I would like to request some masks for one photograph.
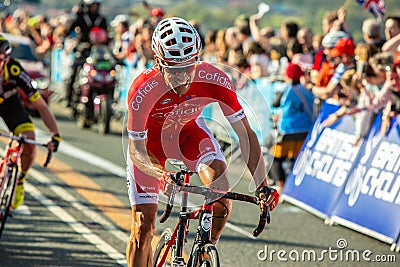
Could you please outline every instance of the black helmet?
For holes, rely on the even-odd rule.
[[[12,47],[11,47],[9,42],[4,36],[0,34],[0,54],[10,55],[12,50]]]

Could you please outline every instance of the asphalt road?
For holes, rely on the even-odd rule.
[[[40,166],[44,159],[44,150],[40,153],[32,171],[29,173],[25,205],[9,219],[0,242],[0,266],[5,267],[25,266],[125,266],[125,243],[129,235],[130,211],[124,176],[125,163],[124,156],[124,139],[121,133],[121,123],[113,122],[111,134],[103,136],[97,133],[95,129],[79,129],[61,104],[53,104],[52,108],[56,115],[62,132],[63,140],[59,151],[54,155],[51,165],[46,169]],[[251,238],[251,233],[258,221],[258,208],[245,203],[234,203],[234,208],[218,246],[221,265],[229,267],[248,266],[398,266],[400,255],[390,251],[388,244],[339,225],[327,226],[321,219],[287,203],[281,203],[273,213],[271,222],[258,239]],[[247,193],[249,186],[249,176],[239,159],[229,165],[229,171],[235,191]],[[157,224],[157,233],[176,222],[177,209],[164,225]],[[191,222],[186,252],[190,250],[191,240],[197,225]],[[41,120],[35,119],[38,128],[44,130]],[[37,137],[46,140],[47,136],[40,131]],[[164,209],[164,204],[160,204],[160,209]]]

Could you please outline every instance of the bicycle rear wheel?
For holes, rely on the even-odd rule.
[[[198,259],[198,267],[220,267],[220,265],[218,253],[216,247],[212,244],[204,244],[206,245],[202,246],[199,252]]]
[[[168,242],[171,240],[172,235],[172,231],[170,228],[166,228],[162,233],[158,242],[155,249],[153,256],[153,266],[156,267],[158,266],[166,250]],[[164,267],[168,267],[172,266],[173,256],[174,258],[175,252],[175,247],[173,244],[169,250],[165,261],[163,265],[162,266]]]
[[[4,175],[1,181],[0,192],[0,239],[5,226],[5,225],[11,206],[15,190],[15,188],[17,184],[17,168],[15,167],[6,167],[6,171],[5,169]]]

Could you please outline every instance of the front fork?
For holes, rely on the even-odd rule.
[[[210,243],[211,237],[212,222],[213,214],[213,204],[205,204],[209,201],[206,199],[205,203],[201,211],[199,224],[197,230],[191,254],[188,263],[188,267],[192,266],[195,267],[199,259],[198,257],[201,252],[201,249],[205,244]]]

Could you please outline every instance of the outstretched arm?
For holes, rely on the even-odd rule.
[[[247,165],[251,173],[257,189],[255,193],[261,200],[260,206],[264,213],[269,205],[270,211],[274,210],[278,203],[279,199],[279,195],[277,191],[268,187],[266,176],[266,168],[261,151],[261,147],[260,146],[256,135],[249,125],[247,118],[243,118],[243,119],[239,121],[232,124],[234,130],[239,137],[239,142],[243,158]],[[267,194],[270,196],[267,199]]]
[[[255,133],[251,128],[247,119],[248,118],[244,118],[239,121],[232,124],[233,129],[239,138],[239,143],[243,158],[253,178],[257,188],[261,186],[267,186],[266,173],[266,167],[262,156],[261,149],[259,144],[258,139]]]

